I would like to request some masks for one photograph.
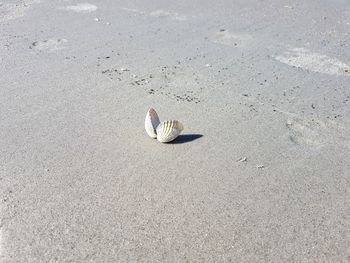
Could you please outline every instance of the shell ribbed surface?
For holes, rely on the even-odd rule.
[[[156,130],[157,138],[158,141],[164,143],[172,141],[177,138],[182,131],[183,130],[183,126],[179,121],[175,120],[170,120],[160,123]]]

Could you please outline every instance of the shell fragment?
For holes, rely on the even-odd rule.
[[[146,115],[145,122],[145,128],[147,133],[151,138],[155,138],[157,137],[156,130],[157,127],[160,123],[159,118],[156,112],[153,108],[150,108],[147,113]]]

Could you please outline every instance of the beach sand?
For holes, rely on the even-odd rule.
[[[348,262],[350,258],[350,161],[350,4],[344,0],[300,1],[255,0],[183,1],[118,1],[106,0],[85,2],[57,0],[2,0],[0,9],[0,262],[338,262]],[[144,118],[149,107],[155,107],[162,121],[171,118],[180,120],[185,128],[181,137],[169,144],[162,144],[148,137],[144,129]]]

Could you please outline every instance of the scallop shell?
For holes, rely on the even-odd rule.
[[[163,122],[156,128],[157,139],[159,142],[166,143],[171,141],[178,137],[181,132],[184,128],[182,124],[179,121],[175,120],[169,120],[164,122]]]
[[[155,138],[157,137],[156,130],[157,126],[161,123],[160,122],[158,115],[154,109],[152,108],[150,108],[147,113],[145,119],[145,128],[147,133],[151,138]]]

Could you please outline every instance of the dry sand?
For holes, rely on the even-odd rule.
[[[83,2],[64,0],[3,0],[0,4],[0,185],[1,194],[0,262],[269,262],[350,262],[350,200],[349,195],[350,155],[350,2],[345,0],[280,1],[276,0],[162,1],[121,1],[107,0]],[[161,144],[145,135],[143,120],[150,105],[157,109],[161,119],[178,118],[185,126],[184,135],[172,144]]]

